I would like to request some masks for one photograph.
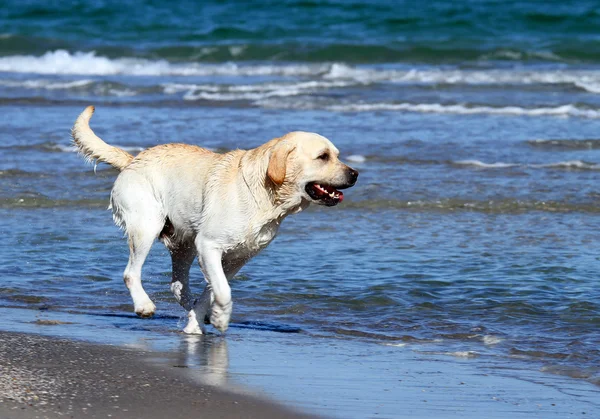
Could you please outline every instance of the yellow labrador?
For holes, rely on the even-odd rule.
[[[135,312],[142,317],[153,316],[156,307],[142,287],[141,278],[142,266],[155,239],[160,238],[170,251],[173,266],[171,289],[177,300],[189,314],[184,332],[202,334],[205,316],[220,331],[227,330],[232,310],[231,291],[228,282],[246,262],[272,241],[285,217],[303,210],[311,203],[334,207],[343,200],[342,189],[354,186],[359,173],[338,160],[338,149],[327,139],[317,134],[304,132],[292,132],[252,150],[237,150],[220,154],[195,146],[183,144],[164,144],[147,149],[134,157],[123,150],[109,145],[94,134],[88,124],[95,107],[89,106],[78,117],[72,129],[73,142],[83,156],[90,160],[105,162],[120,170],[111,193],[110,202],[115,223],[126,231],[130,250],[129,262],[124,272],[124,280],[131,294]],[[196,255],[208,285],[198,300],[193,299],[189,286],[189,270]]]

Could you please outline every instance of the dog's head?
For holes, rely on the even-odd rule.
[[[340,161],[338,149],[326,138],[317,134],[304,132],[292,132],[279,139],[272,147],[269,159],[267,175],[276,187],[281,188],[289,198],[299,198],[322,205],[331,206],[338,205],[343,199],[343,193],[339,190],[348,188],[354,185],[358,177],[358,172]]]

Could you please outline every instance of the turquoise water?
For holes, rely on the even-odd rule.
[[[127,246],[106,208],[115,171],[105,166],[89,167],[69,147],[69,128],[84,106],[94,103],[98,109],[91,125],[105,140],[135,153],[147,147],[171,141],[199,144],[217,150],[254,147],[285,132],[300,129],[318,132],[330,138],[362,176],[339,208],[317,208],[287,219],[278,238],[231,282],[235,304],[232,327],[298,332],[311,336],[384,344],[405,344],[414,350],[488,358],[499,366],[522,360],[533,368],[599,383],[600,347],[599,259],[600,193],[597,180],[600,173],[600,3],[579,1],[575,7],[558,2],[431,2],[417,7],[413,2],[287,2],[234,2],[72,2],[4,2],[0,10],[0,230],[0,305],[123,317],[131,329],[147,327],[170,333],[182,327],[182,311],[169,293],[169,254],[157,243],[145,267],[145,286],[159,307],[156,319],[136,320],[120,275],[127,262]],[[192,275],[197,291],[202,279],[198,268]]]
[[[414,62],[459,63],[466,60],[533,60],[598,62],[600,58],[600,41],[598,33],[600,14],[598,2],[587,0],[570,3],[555,1],[540,2],[535,0],[506,2],[492,0],[444,2],[382,1],[315,1],[295,0],[250,2],[244,1],[183,1],[172,3],[157,1],[72,1],[22,2],[4,1],[0,16],[0,32],[11,35],[0,40],[0,54],[41,53],[58,48],[87,51],[94,50],[109,57],[138,56],[175,60],[220,62],[228,60],[325,61],[340,61],[362,63]]]

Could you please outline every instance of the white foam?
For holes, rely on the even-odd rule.
[[[102,56],[98,56],[93,52],[79,52],[71,53],[65,50],[48,51],[41,56],[23,55],[0,57],[0,71],[19,73],[78,75],[122,75],[145,76],[209,76],[213,75],[234,76],[265,76],[269,75],[290,76],[305,76],[325,73],[329,68],[330,64],[297,64],[275,65],[238,65],[233,63],[217,64],[183,63],[171,63],[165,60],[153,60],[134,58],[121,58],[111,59]]]
[[[485,163],[478,160],[462,160],[454,162],[454,164],[460,165],[473,166],[483,168],[507,168],[512,167],[519,166],[519,164],[513,163],[505,163],[501,162],[489,163]]]
[[[495,345],[503,341],[503,339],[499,337],[491,335],[486,335],[484,336],[483,337],[483,343],[486,345]]]
[[[41,74],[167,76],[307,76],[328,80],[344,81],[350,84],[367,84],[381,82],[431,84],[502,85],[555,84],[570,84],[591,93],[600,94],[600,73],[592,70],[557,69],[489,69],[485,70],[416,68],[394,69],[371,66],[350,66],[342,63],[282,64],[250,64],[240,65],[233,63],[210,64],[193,62],[181,63],[173,63],[166,60],[153,60],[137,58],[110,58],[98,55],[94,52],[71,52],[64,50],[47,51],[42,56],[20,55],[0,57],[0,71],[8,72]],[[243,53],[245,46],[230,46],[230,52],[234,57]],[[206,47],[197,52],[197,59],[214,52],[214,48]]]
[[[427,84],[505,85],[558,84],[570,84],[592,93],[600,93],[600,75],[597,71],[587,70],[547,70],[499,69],[477,70],[447,69],[385,69],[370,67],[353,67],[343,64],[333,64],[328,72],[324,74],[323,78],[353,80],[360,83],[367,84],[377,82],[412,83]]]
[[[462,104],[448,105],[435,103],[429,104],[397,103],[360,103],[356,104],[334,105],[328,107],[330,110],[344,112],[399,111],[426,113],[455,114],[469,115],[476,114],[507,115],[542,116],[576,117],[593,118],[600,118],[600,111],[595,109],[581,109],[571,104],[554,107],[526,108],[515,106],[498,107],[484,106],[467,106]]]
[[[516,60],[520,61],[524,59],[531,58],[540,58],[545,60],[556,61],[562,61],[561,57],[549,51],[532,51],[524,53],[525,52],[506,50],[500,50],[489,54],[485,54],[480,57],[480,59],[484,60],[503,59]]]
[[[590,81],[580,80],[573,83],[580,88],[589,92],[594,93],[600,93],[600,81]]]
[[[259,101],[265,99],[275,97],[283,97],[307,94],[325,89],[345,86],[349,83],[338,81],[301,81],[299,82],[277,83],[259,83],[239,85],[190,84],[174,83],[168,83],[163,85],[163,90],[165,94],[175,94],[183,92],[185,100],[218,100],[222,101],[243,100]]]
[[[472,351],[458,351],[454,352],[449,352],[445,354],[448,355],[461,358],[474,358],[479,356],[478,352]]]
[[[114,96],[121,97],[129,97],[137,95],[137,92],[134,91],[130,89],[121,89],[123,90],[115,89],[109,89],[109,93]]]
[[[572,160],[568,161],[562,161],[553,163],[543,164],[532,164],[531,167],[538,168],[558,168],[575,169],[596,170],[600,170],[600,164],[584,162],[580,160]]]
[[[49,90],[70,89],[82,87],[92,84],[94,80],[85,79],[65,82],[61,81],[42,79],[35,80],[0,80],[0,86],[33,89],[45,89]]]
[[[351,155],[347,157],[346,157],[345,161],[346,160],[349,162],[359,163],[363,163],[366,161],[366,157],[362,155]]]
[[[478,168],[489,169],[517,167],[521,167],[537,169],[550,169],[555,168],[570,169],[593,170],[600,170],[600,164],[594,163],[590,163],[579,160],[562,161],[549,163],[531,164],[509,163],[500,162],[492,163],[487,163],[477,160],[463,160],[451,162],[456,165],[473,166]]]

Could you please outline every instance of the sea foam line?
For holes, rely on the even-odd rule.
[[[45,79],[39,79],[35,80],[24,80],[20,81],[14,80],[0,80],[0,86],[16,88],[39,89],[55,90],[66,89],[64,90],[78,88],[90,85],[94,83],[94,81],[89,79],[70,81],[65,82]]]
[[[262,65],[238,65],[233,63],[215,64],[185,63],[171,63],[165,60],[152,60],[137,58],[120,58],[112,59],[97,55],[93,52],[79,52],[71,53],[65,50],[48,51],[41,56],[21,55],[0,57],[0,71],[18,73],[77,75],[122,75],[145,76],[210,76],[214,75],[235,76],[265,76],[269,75],[288,76],[306,76],[325,73],[331,65],[325,64]]]
[[[463,160],[459,161],[452,162],[457,165],[468,166],[473,166],[481,168],[506,168],[520,166],[519,164],[515,163],[505,163],[501,162],[489,163],[485,163],[478,160]]]
[[[535,147],[552,149],[556,148],[570,150],[592,150],[600,148],[600,139],[592,138],[594,139],[540,139],[530,140],[526,143]]]
[[[183,100],[212,100],[225,101],[242,100],[259,101],[263,99],[275,97],[297,96],[331,88],[347,86],[350,83],[338,81],[316,81],[307,81],[287,83],[264,83],[237,85],[209,85],[187,84],[167,84],[163,85],[163,90],[165,94],[173,94],[184,92]]]
[[[553,168],[589,170],[600,170],[600,164],[594,163],[590,163],[579,160],[562,161],[550,163],[532,164],[508,163],[501,162],[487,163],[477,160],[462,160],[452,162],[453,164],[461,166],[470,166],[485,169],[492,169],[516,167],[540,169]]]
[[[352,66],[342,63],[323,62],[319,63],[236,64],[231,62],[214,64],[193,62],[173,63],[166,60],[154,60],[130,57],[112,58],[97,55],[93,52],[71,52],[64,50],[47,51],[42,56],[18,55],[0,57],[0,71],[18,73],[76,75],[186,76],[257,76],[312,77],[327,80],[345,81],[351,84],[367,84],[384,82],[418,84],[495,85],[568,84],[591,93],[600,93],[600,75],[597,71],[573,69],[488,69],[484,70],[427,68],[384,68],[376,66]]]
[[[437,103],[425,104],[403,103],[360,103],[358,104],[332,105],[327,108],[333,111],[348,112],[396,111],[402,111],[424,113],[457,114],[467,115],[480,114],[503,115],[544,116],[580,117],[589,118],[600,118],[600,111],[593,109],[582,109],[570,104],[553,107],[527,108],[515,106],[496,107],[486,106],[468,106],[461,104],[446,105]]]
[[[333,79],[352,80],[366,84],[377,82],[465,85],[522,85],[545,84],[551,85],[564,84],[569,84],[591,93],[600,93],[600,74],[596,71],[571,69],[547,70],[499,69],[477,70],[449,69],[386,69],[367,67],[354,67],[334,62],[329,70],[323,77],[327,79]]]

